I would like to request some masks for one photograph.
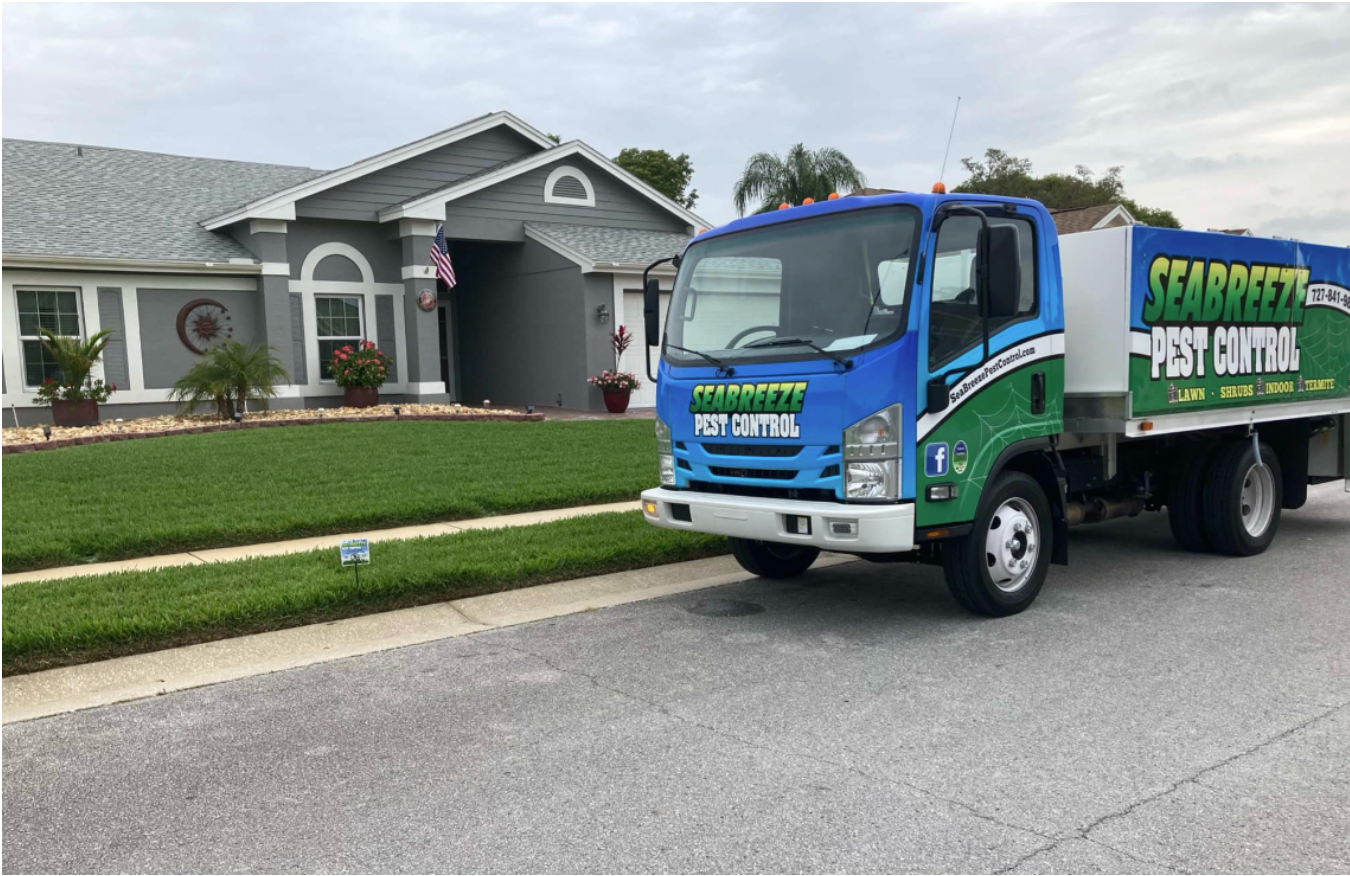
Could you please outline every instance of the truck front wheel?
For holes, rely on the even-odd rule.
[[[743,568],[750,573],[761,577],[779,579],[795,577],[805,572],[817,558],[820,551],[816,548],[729,537],[729,541],[733,555]]]
[[[1283,500],[1281,471],[1278,459],[1270,445],[1261,442],[1259,459],[1251,440],[1227,444],[1217,453],[1204,489],[1205,529],[1216,551],[1236,556],[1252,556],[1264,552],[1273,540],[1278,526]]]
[[[1022,611],[1035,600],[1044,582],[1052,556],[1053,527],[1049,504],[1040,485],[1032,478],[1020,472],[1005,472],[997,478],[969,535],[949,541],[943,548],[943,565],[948,588],[956,600],[970,611],[994,617],[1008,616]]]

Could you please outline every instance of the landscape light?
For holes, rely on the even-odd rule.
[[[43,435],[46,440],[50,440],[52,434],[52,430],[51,426],[46,426],[44,425],[42,429]]]
[[[526,410],[527,414],[533,414],[535,411],[535,407],[532,405],[527,405]]]
[[[243,416],[241,412],[236,411],[233,415],[233,419],[236,424],[240,424],[242,421],[242,416]]]
[[[396,405],[393,408],[393,412],[396,417],[400,416],[401,411],[400,406]]]

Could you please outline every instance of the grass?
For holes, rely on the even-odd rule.
[[[655,529],[644,522],[639,511],[596,515],[517,528],[478,531],[372,545],[372,564],[362,569],[359,589],[353,583],[352,569],[340,567],[335,549],[270,558],[13,585],[3,589],[3,673],[8,675],[229,637],[597,574],[684,561],[726,553],[725,538]]]
[[[387,422],[294,427],[189,435],[77,447],[5,457],[3,483],[3,570],[8,572],[359,530],[632,499],[657,481],[653,427],[649,420],[530,422]]]

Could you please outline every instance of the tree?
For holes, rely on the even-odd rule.
[[[1090,169],[1082,165],[1076,166],[1074,175],[1054,173],[1039,177],[1033,176],[1031,160],[1013,157],[1003,150],[991,148],[986,150],[983,162],[967,157],[961,163],[971,176],[952,191],[962,193],[994,194],[1035,199],[1054,209],[1070,209],[1114,203],[1122,204],[1140,223],[1160,227],[1180,228],[1181,224],[1170,211],[1142,206],[1125,195],[1121,166],[1111,167],[1101,178],[1096,178]]]
[[[556,144],[560,144],[561,142],[560,136],[554,133],[549,132],[545,134],[546,138],[550,140]]]
[[[801,204],[807,197],[823,201],[832,193],[860,189],[867,183],[864,174],[839,150],[827,147],[812,151],[799,143],[791,147],[784,157],[762,151],[751,157],[733,191],[734,204],[740,215],[745,215],[747,208],[753,207],[755,212],[761,213],[776,209],[782,203]]]
[[[686,192],[692,179],[694,171],[690,157],[683,153],[675,157],[665,150],[624,148],[614,160],[615,163],[685,208],[692,209],[699,195],[696,190]]]
[[[204,354],[174,385],[170,394],[189,414],[201,405],[212,404],[222,419],[232,419],[236,412],[242,413],[248,400],[256,401],[263,409],[267,409],[269,399],[277,394],[276,385],[288,382],[289,378],[280,360],[273,355],[273,348],[261,346],[248,347],[237,341],[230,340]]]

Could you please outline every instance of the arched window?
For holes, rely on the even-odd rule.
[[[594,190],[588,177],[577,168],[565,165],[555,168],[549,175],[544,186],[544,202],[550,204],[561,204],[575,206],[595,206]]]

